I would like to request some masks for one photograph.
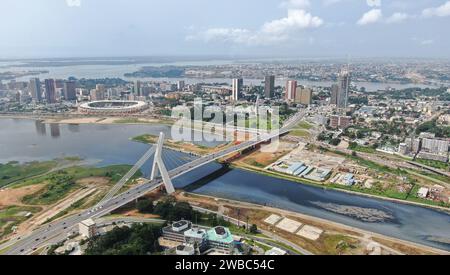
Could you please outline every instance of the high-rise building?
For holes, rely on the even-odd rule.
[[[297,82],[298,81],[292,80],[288,80],[286,86],[286,100],[289,101],[294,101],[296,96]]]
[[[74,81],[66,81],[64,84],[64,96],[65,100],[72,101],[77,99],[76,90],[76,82]]]
[[[337,105],[338,101],[339,87],[337,84],[333,84],[331,88],[331,96],[330,105]]]
[[[177,90],[179,91],[183,91],[185,86],[185,81],[180,80],[180,81],[177,82]]]
[[[312,90],[308,88],[298,87],[297,86],[295,97],[295,102],[298,103],[305,105],[308,105],[312,104]]]
[[[239,79],[233,79],[232,82],[232,101],[237,101],[239,100],[239,96],[242,90],[243,86],[243,79],[241,78],[237,78]]]
[[[140,80],[136,80],[134,84],[134,95],[136,96],[140,96],[142,95],[141,90],[141,82]]]
[[[268,99],[272,98],[274,96],[275,84],[275,76],[266,76],[265,79],[265,97]]]
[[[30,78],[29,89],[29,90],[33,100],[37,102],[42,102],[41,83],[39,78],[32,78],[31,80]]]
[[[93,101],[100,101],[105,99],[105,95],[106,95],[105,91],[102,89],[92,89],[90,92],[90,100]]]
[[[45,98],[47,102],[47,103],[52,104],[56,103],[56,84],[54,79],[46,79],[45,82]]]
[[[339,86],[339,90],[340,90],[339,94],[338,107],[341,108],[347,108],[348,106],[348,100],[350,85],[350,74],[348,71],[344,71],[340,73]]]
[[[344,109],[348,107],[348,100],[350,85],[351,80],[350,79],[350,74],[349,72],[344,70],[339,75],[339,77],[338,84],[333,85],[331,91],[331,99],[330,104],[335,105],[339,108]]]

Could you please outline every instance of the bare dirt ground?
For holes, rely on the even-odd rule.
[[[6,206],[16,205],[19,206],[24,206],[24,205],[21,200],[24,197],[39,191],[46,186],[44,185],[33,185],[15,189],[5,189],[1,191],[0,192],[0,208]]]
[[[179,201],[186,201],[190,203],[195,203],[210,209],[225,209],[225,214],[234,218],[238,217],[237,213],[239,208],[239,215],[241,220],[245,221],[246,217],[249,217],[249,222],[257,224],[259,228],[264,229],[282,237],[314,253],[321,254],[369,254],[372,252],[369,248],[375,244],[379,247],[380,254],[409,254],[414,255],[427,254],[440,254],[446,252],[440,250],[388,237],[332,222],[317,218],[289,211],[239,202],[196,195],[188,193],[177,193],[176,196]],[[316,241],[312,241],[281,230],[274,230],[262,221],[272,214],[275,214],[292,219],[301,223],[317,227],[324,230],[324,234]]]
[[[91,185],[100,186],[104,186],[109,184],[109,180],[108,178],[100,177],[88,177],[90,178],[85,178],[77,181],[77,183],[78,183],[84,186],[93,186]]]
[[[275,152],[263,152],[260,150],[258,150],[237,160],[233,163],[239,166],[249,166],[247,165],[263,168],[269,165],[278,160],[290,152],[294,149],[296,145],[290,142],[280,142],[279,147]]]
[[[35,228],[56,215],[72,206],[76,202],[84,198],[91,196],[91,197],[102,190],[108,188],[110,179],[102,177],[92,177],[88,178],[84,178],[76,182],[86,188],[71,193],[63,199],[52,205],[45,206],[39,205],[43,209],[38,213],[36,213],[34,217],[20,224],[17,229],[17,234],[24,234]],[[33,206],[23,204],[21,200],[25,196],[36,193],[45,187],[45,184],[40,184],[14,189],[6,189],[0,192],[0,208],[3,207],[12,205],[23,206]],[[89,201],[85,202],[89,204]]]

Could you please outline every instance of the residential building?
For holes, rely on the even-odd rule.
[[[352,125],[352,118],[348,116],[340,116],[334,115],[330,117],[330,127],[333,128],[345,129]]]

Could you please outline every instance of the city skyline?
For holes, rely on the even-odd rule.
[[[445,26],[450,22],[450,1],[439,0],[397,1],[365,0],[323,0],[319,1],[297,0],[267,0],[263,6],[259,1],[251,0],[243,2],[233,1],[216,1],[212,3],[202,0],[188,1],[118,1],[114,2],[79,0],[39,1],[7,0],[0,3],[1,8],[8,11],[0,20],[0,34],[5,37],[0,44],[1,58],[78,57],[112,56],[184,55],[259,56],[318,56],[387,57],[391,56],[406,57],[449,57],[447,49],[450,45],[450,39],[445,34]],[[19,16],[28,20],[16,20]],[[33,28],[29,27],[32,20]]]

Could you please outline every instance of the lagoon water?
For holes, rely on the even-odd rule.
[[[20,67],[21,62],[0,63],[0,72],[9,72],[7,71],[17,72],[31,70],[44,70],[49,72],[35,76],[42,78],[51,78],[66,79],[70,77],[83,78],[120,78],[132,81],[135,78],[125,78],[124,74],[134,72],[145,66],[160,66],[169,65],[178,66],[197,65],[201,66],[206,65],[220,65],[233,63],[233,61],[225,60],[211,60],[209,61],[198,61],[162,63],[137,64],[123,65],[80,65],[64,66],[42,67]],[[365,87],[367,91],[373,91],[384,90],[388,88],[402,89],[409,88],[421,88],[434,87],[429,85],[415,84],[378,83],[365,82],[353,82],[358,88]],[[179,80],[183,80],[188,84],[201,83],[227,83],[231,85],[231,79],[217,78],[141,78],[141,80],[150,81],[164,81],[175,82]],[[298,80],[298,84],[310,87],[329,87],[335,83],[328,81],[318,81]],[[263,85],[264,79],[252,79],[246,78],[243,82],[247,85]],[[277,78],[276,85],[284,86],[287,79]],[[33,76],[18,77],[16,81],[27,81]],[[253,63],[256,61],[248,61],[248,63]]]
[[[374,232],[443,249],[450,251],[450,215],[440,211],[361,196],[303,185],[284,180],[235,169],[195,190],[195,193],[232,199],[281,208],[341,223]],[[24,162],[38,160],[47,160],[61,157],[78,156],[99,166],[118,164],[133,164],[149,149],[149,145],[131,141],[130,138],[143,134],[157,134],[161,132],[170,133],[170,127],[162,125],[63,125],[54,124],[48,125],[33,120],[17,119],[0,119],[0,162],[17,161]],[[176,187],[181,188],[199,179],[220,168],[219,164],[213,163],[200,168],[174,180]],[[189,160],[191,156],[170,150],[165,150],[166,162],[169,169]],[[147,175],[150,168],[150,160],[141,171]],[[204,146],[215,146],[218,144],[203,142]],[[377,221],[368,221],[377,216]]]

